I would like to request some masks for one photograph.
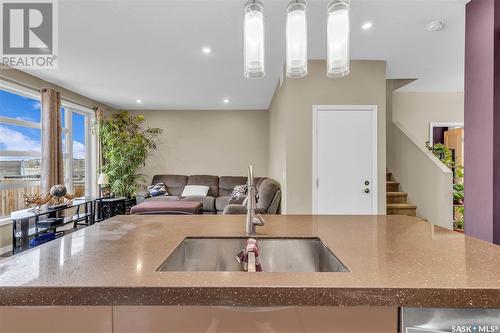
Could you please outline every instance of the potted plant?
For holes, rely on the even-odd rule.
[[[464,231],[464,206],[461,206],[456,208],[456,219],[453,224],[454,230],[463,233]]]
[[[464,217],[463,215],[464,209],[463,205],[464,201],[464,186],[463,182],[464,178],[464,167],[461,165],[456,165],[453,159],[453,154],[451,149],[444,145],[440,143],[435,144],[431,146],[427,141],[426,146],[434,155],[439,158],[442,163],[446,165],[449,169],[453,171],[453,201],[454,205],[461,205],[458,207],[456,207],[455,213],[456,217],[453,224],[455,230],[458,231],[463,232],[464,228]]]
[[[452,169],[454,165],[453,159],[453,155],[451,149],[440,143],[436,143],[438,144],[435,144],[429,148],[433,153],[433,154],[441,160],[443,164],[445,164],[448,168]]]
[[[113,194],[129,198],[133,197],[143,181],[144,175],[138,173],[138,169],[144,165],[149,153],[157,147],[155,139],[161,134],[162,130],[158,128],[143,128],[144,116],[140,115],[135,116],[125,112],[112,114],[110,117],[103,117],[99,119],[99,135],[103,160],[103,164],[101,172],[105,173],[109,178],[109,185]]]
[[[453,194],[454,204],[461,205],[463,204],[464,196],[464,185],[460,183],[457,183],[453,185]]]

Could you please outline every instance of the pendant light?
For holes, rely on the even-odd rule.
[[[286,76],[293,78],[299,78],[307,75],[307,23],[306,10],[307,8],[305,0],[291,0],[287,6],[286,19]]]
[[[250,0],[245,4],[244,11],[244,76],[247,78],[263,78],[265,75],[265,68],[264,57],[265,53],[264,46],[264,26],[263,3],[258,0]]]
[[[332,0],[328,6],[327,33],[327,77],[342,77],[347,76],[350,72],[350,4],[349,0]]]

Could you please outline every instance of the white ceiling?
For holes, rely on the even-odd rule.
[[[116,108],[139,109],[267,109],[269,105],[284,63],[284,36],[286,0],[264,0],[266,21],[266,78],[259,80],[244,80],[242,73],[242,9],[244,0],[204,1],[179,0],[157,1],[88,1],[60,0],[59,5],[59,69],[30,72],[35,75]],[[388,60],[387,78],[419,78],[406,88],[407,91],[463,91],[465,0],[352,0],[352,59]],[[325,59],[326,19],[326,0],[309,0],[309,59]],[[445,19],[447,28],[437,34],[426,31],[426,24],[435,19]],[[367,20],[374,21],[373,31],[361,31],[360,24]],[[207,56],[200,51],[203,46],[210,46],[213,52]],[[135,99],[140,99],[144,102],[138,105]],[[227,104],[222,103],[225,98],[231,101]]]

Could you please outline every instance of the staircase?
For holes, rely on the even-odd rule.
[[[387,203],[387,215],[397,215],[416,216],[416,212],[417,206],[408,203],[407,200],[408,194],[404,192],[400,192],[400,185],[397,181],[393,180],[391,172],[386,172]]]

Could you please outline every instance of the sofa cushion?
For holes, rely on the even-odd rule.
[[[243,197],[236,198],[232,198],[229,200],[229,204],[235,204],[246,205],[247,203],[246,198],[247,200],[247,196],[241,196]]]
[[[209,186],[208,196],[217,197],[219,196],[219,177],[217,176],[205,175],[192,175],[188,177],[187,185],[202,185]]]
[[[181,195],[183,197],[201,196],[205,196],[207,195],[210,188],[208,186],[204,185],[186,185]]]
[[[231,176],[222,176],[220,177],[219,178],[219,195],[222,196],[230,196],[235,186],[240,185],[245,185],[247,182],[247,177]]]
[[[184,175],[155,175],[152,180],[152,184],[156,184],[161,182],[165,184],[167,191],[170,195],[176,196],[180,196],[183,190],[185,185],[187,185],[188,177]]]
[[[223,211],[227,205],[236,204],[242,205],[246,197],[241,197],[237,199],[232,198],[229,196],[222,196],[215,199],[216,210],[219,212]]]
[[[182,201],[199,202],[203,204],[203,211],[206,212],[215,212],[215,202],[216,198],[211,196],[190,196],[192,197],[187,197],[179,199]]]
[[[178,201],[180,200],[180,196],[174,196],[168,195],[170,196],[163,196],[151,197],[144,200],[146,201]]]
[[[152,185],[147,188],[147,190],[152,198],[153,197],[164,195],[162,196],[168,195],[168,193],[167,191],[164,183],[157,183],[156,185]]]
[[[148,198],[150,197],[150,195],[149,191],[145,190],[143,191],[138,191],[136,195],[136,197]]]
[[[246,185],[236,185],[233,190],[231,194],[231,198],[238,199],[238,198],[246,196],[248,188],[248,186]]]
[[[254,179],[254,183],[257,189],[259,188],[261,183],[264,180],[268,178],[265,177],[255,177]]]
[[[267,212],[276,194],[280,189],[279,183],[269,178],[266,178],[259,182],[258,189],[258,195],[257,208],[265,210]]]
[[[231,199],[231,197],[229,196],[223,196],[215,198],[215,202],[216,210],[219,211],[223,211],[224,209],[229,203]]]
[[[202,214],[202,204],[194,202],[185,202],[161,201],[157,200],[155,201],[147,201],[137,205],[131,208],[130,213],[133,214]]]
[[[225,208],[222,213],[224,215],[244,215],[247,213],[247,209],[245,206],[237,204],[230,204],[225,207]],[[256,207],[255,212],[257,214],[262,214],[262,215],[266,214],[266,211],[262,209]]]

